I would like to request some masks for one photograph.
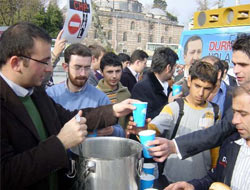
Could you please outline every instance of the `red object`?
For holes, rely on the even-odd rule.
[[[68,25],[68,29],[69,33],[73,35],[74,34],[79,30],[81,23],[81,19],[79,15],[78,14],[74,14],[69,21]]]

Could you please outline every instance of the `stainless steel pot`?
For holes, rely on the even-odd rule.
[[[81,147],[78,147],[78,150],[73,150],[73,152],[79,155],[79,160],[77,163],[77,181],[75,185],[75,189],[94,190],[135,190],[140,189],[140,178],[143,162],[143,158],[141,158],[142,147],[140,143],[130,139],[115,137],[97,137],[95,138],[89,138],[83,143]]]

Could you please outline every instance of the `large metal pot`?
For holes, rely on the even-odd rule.
[[[77,163],[77,181],[75,185],[75,189],[94,190],[140,190],[140,178],[143,162],[143,158],[141,158],[142,147],[140,143],[130,139],[115,137],[97,137],[95,138],[87,138],[83,144],[77,149],[79,150],[74,149],[73,152],[79,155],[79,160]]]

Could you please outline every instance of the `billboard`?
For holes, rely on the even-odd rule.
[[[201,40],[201,51],[199,55],[199,58],[209,55],[212,55],[217,57],[228,62],[231,66],[233,65],[231,60],[232,58],[232,45],[238,35],[245,33],[246,33],[250,34],[250,26],[241,26],[237,27],[231,27],[217,28],[201,29],[185,31],[182,34],[178,51],[179,60],[179,64],[185,64],[185,62],[187,55],[188,44],[192,38],[197,40],[199,37]],[[199,43],[196,43],[196,47],[193,47],[193,49],[198,49],[197,44]]]

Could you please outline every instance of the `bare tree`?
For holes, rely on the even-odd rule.
[[[224,1],[226,0],[218,0],[214,1],[210,2],[212,1],[209,2],[209,0],[196,0],[196,2],[198,5],[197,11],[202,11],[207,10],[212,7],[218,8],[222,8],[224,4]]]
[[[93,17],[92,21],[95,29],[96,29],[98,36],[98,37],[101,41],[101,42],[105,48],[110,49],[111,49],[111,45],[109,41],[107,39],[104,33],[100,19],[99,20],[98,7],[97,8],[96,4],[93,0],[92,3],[92,19]]]
[[[208,0],[196,0],[196,2],[198,5],[197,11],[202,11],[210,9],[209,8],[209,4]]]
[[[218,8],[222,8],[224,5],[225,0],[218,0],[214,2],[213,6],[216,6]]]

